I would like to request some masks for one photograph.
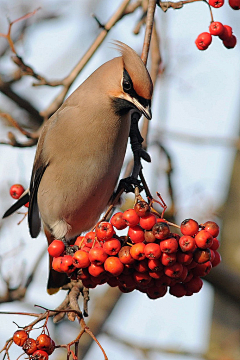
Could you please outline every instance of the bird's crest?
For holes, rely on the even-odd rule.
[[[125,44],[119,41],[115,40],[113,43],[118,51],[121,53],[125,69],[126,69],[130,76],[134,84],[134,88],[138,95],[146,99],[151,99],[152,95],[153,88],[152,81],[148,72],[143,62],[140,57],[132,48]]]

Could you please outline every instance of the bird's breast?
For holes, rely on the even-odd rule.
[[[130,127],[130,113],[120,117],[110,112],[102,117],[102,122],[91,121],[83,127],[75,128],[70,120],[68,126],[57,131],[59,138],[64,138],[64,143],[52,141],[50,135],[46,145],[57,146],[49,152],[55,155],[50,159],[50,163],[45,172],[39,187],[38,198],[38,202],[40,213],[44,223],[50,229],[63,220],[69,225],[68,232],[65,236],[67,239],[73,237],[95,225],[99,217],[106,207],[116,185],[124,159]]]

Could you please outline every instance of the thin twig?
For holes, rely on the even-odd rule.
[[[105,25],[93,43],[78,63],[71,72],[62,82],[64,87],[58,96],[54,100],[47,109],[40,113],[45,118],[47,118],[57,110],[62,103],[64,98],[73,82],[88,62],[102,43],[106,37],[109,31],[122,17],[127,7],[131,0],[123,0],[123,1],[112,17],[110,19]]]
[[[156,7],[156,4],[157,0],[149,0],[148,8],[147,12],[146,27],[144,41],[141,58],[143,62],[146,66],[147,62],[148,56],[150,46],[152,31],[154,20],[154,15]]]

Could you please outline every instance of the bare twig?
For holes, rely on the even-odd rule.
[[[6,96],[13,101],[21,108],[27,111],[33,118],[35,122],[39,125],[43,123],[43,118],[39,113],[37,109],[28,101],[13,91],[10,83],[4,82],[0,77],[0,91]]]
[[[109,31],[122,17],[127,7],[131,0],[123,0],[123,1],[112,17],[110,19],[104,26],[100,33],[93,43],[78,63],[71,72],[61,83],[65,86],[60,93],[50,105],[47,109],[40,113],[45,118],[47,118],[57,110],[62,103],[64,98],[73,82],[88,62],[102,43]]]
[[[144,41],[141,58],[142,58],[143,63],[146,65],[149,51],[152,33],[152,31],[154,20],[154,15],[156,7],[156,1],[158,0],[149,0],[149,2],[147,12],[146,27]]]
[[[2,37],[6,38],[13,53],[17,54],[15,48],[13,41],[11,37],[11,32],[13,24],[22,20],[25,20],[30,17],[34,15],[40,8],[38,8],[32,12],[30,12],[19,18],[9,23],[9,25],[8,32],[6,34],[0,33],[0,37]]]

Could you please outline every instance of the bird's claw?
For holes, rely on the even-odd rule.
[[[141,183],[141,181],[137,179],[132,176],[130,176],[126,178],[120,180],[119,187],[121,189],[123,188],[126,193],[133,192],[134,194],[135,190],[135,187],[138,187],[140,192],[144,189],[144,188]]]

